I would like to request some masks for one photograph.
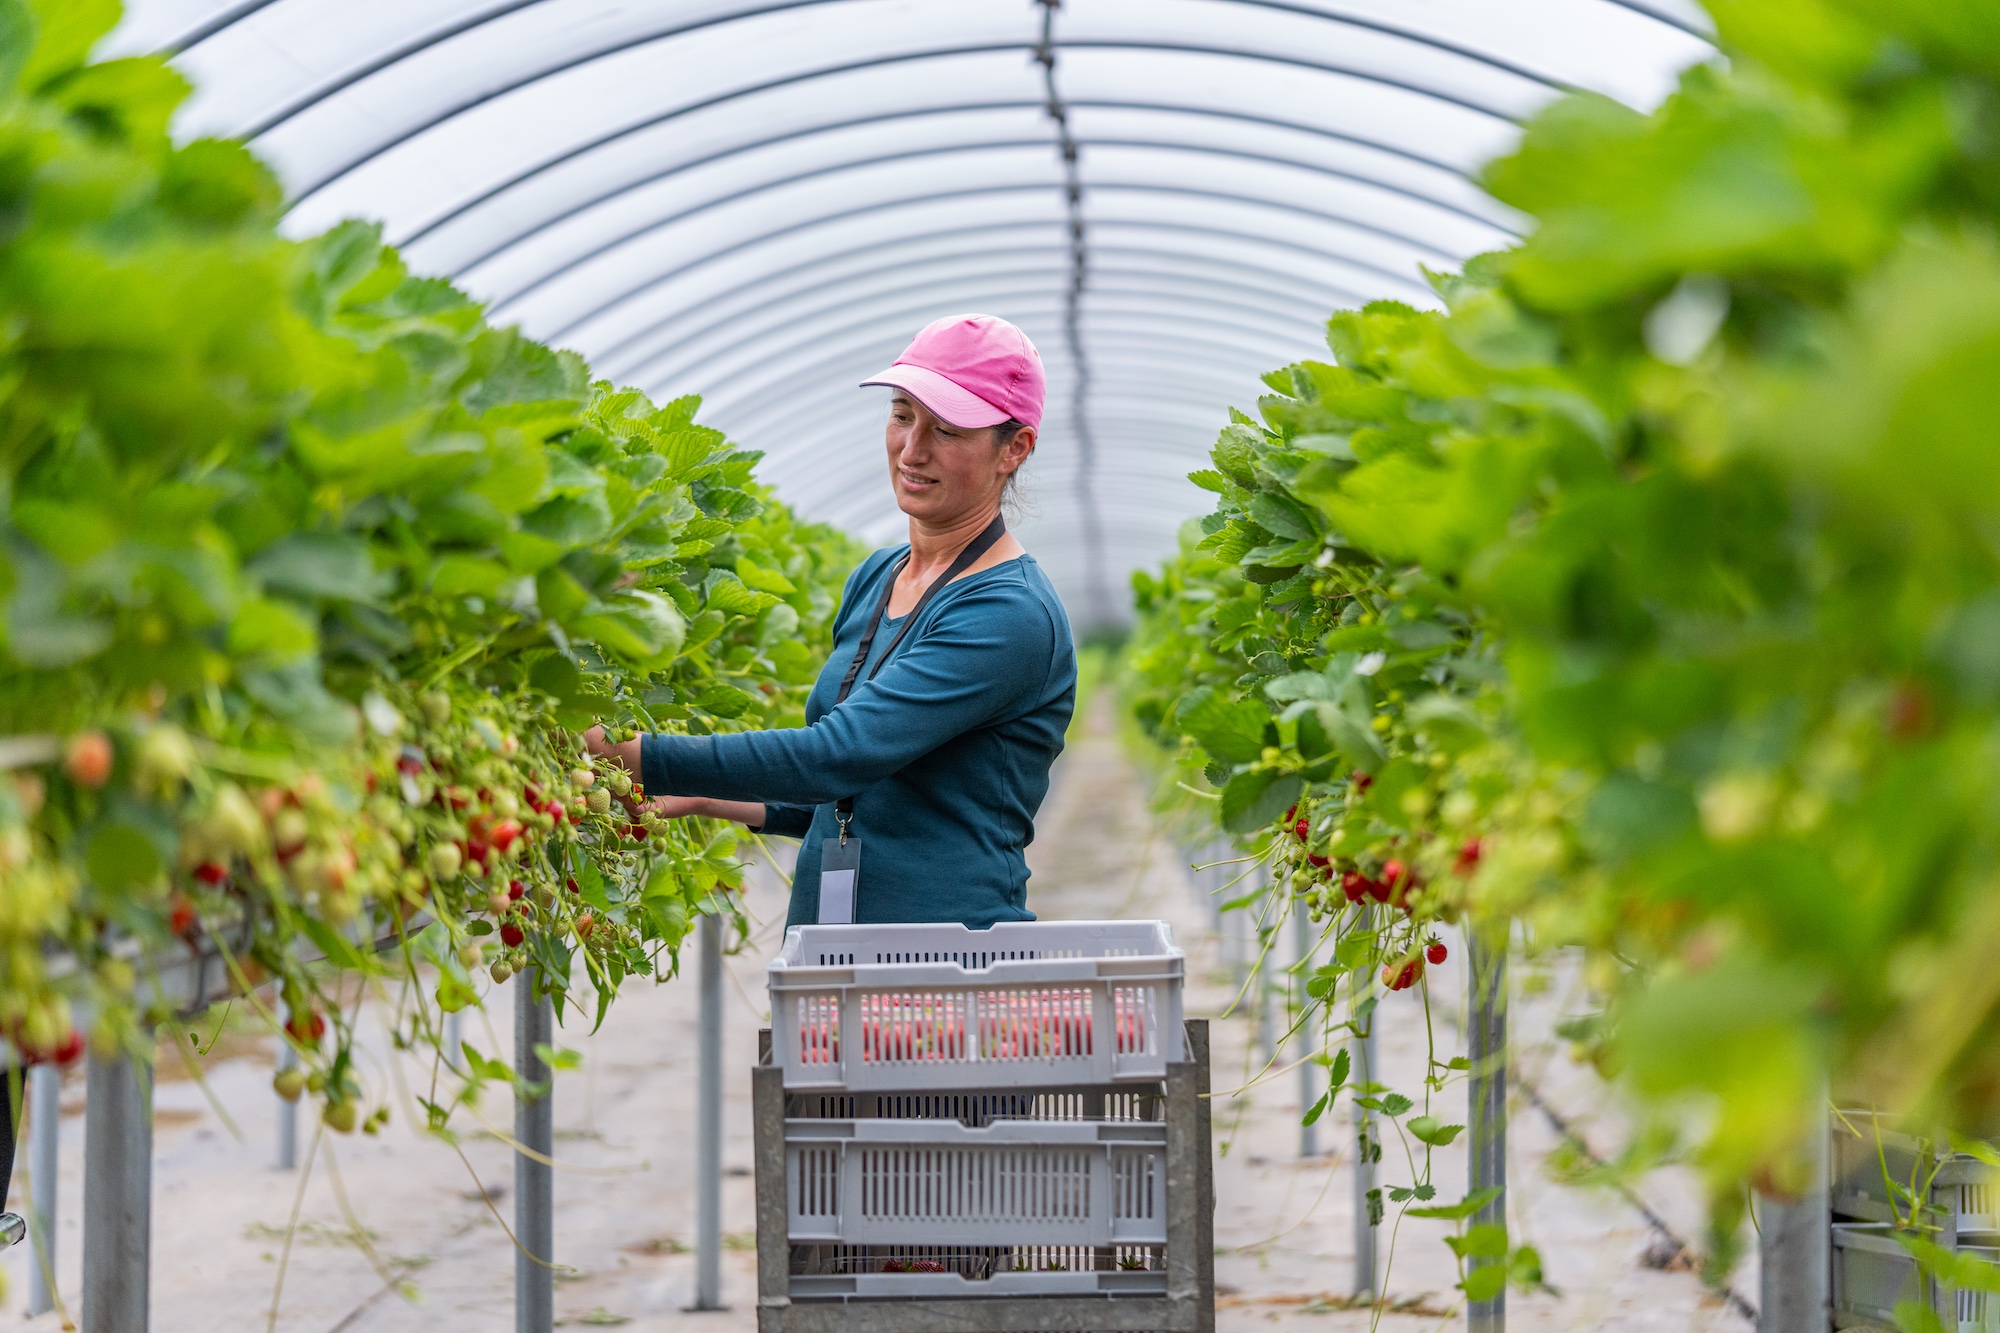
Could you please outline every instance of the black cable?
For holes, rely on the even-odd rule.
[[[13,1087],[17,1081],[25,1083],[26,1070],[13,1068],[0,1064],[0,1213],[4,1213],[13,1171],[18,1124],[13,1105]]]
[[[1102,530],[1095,489],[1096,450],[1088,414],[1090,371],[1080,328],[1081,305],[1088,278],[1087,228],[1083,213],[1079,152],[1055,78],[1057,59],[1053,20],[1062,0],[1036,0],[1043,8],[1042,32],[1035,56],[1044,71],[1047,114],[1055,126],[1064,168],[1064,190],[1070,235],[1070,276],[1065,297],[1064,328],[1072,367],[1071,426],[1078,454],[1074,488],[1079,513],[1089,627],[1100,628],[1111,622]]]

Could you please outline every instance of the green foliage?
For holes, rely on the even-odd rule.
[[[0,1030],[34,1053],[61,1046],[72,1001],[85,1001],[104,1045],[153,1020],[126,955],[160,956],[205,931],[226,942],[239,985],[275,975],[291,1013],[333,1019],[330,1057],[315,1032],[292,1032],[331,1104],[361,1095],[347,1071],[351,1017],[333,1004],[333,971],[437,977],[398,1012],[400,1041],[436,1040],[438,1014],[472,1002],[475,967],[500,979],[534,965],[560,1001],[586,975],[604,1006],[626,975],[665,975],[692,916],[725,909],[742,873],[729,827],[644,814],[622,773],[593,770],[576,734],[594,724],[696,733],[799,724],[854,545],[830,529],[800,522],[752,478],[756,458],[695,421],[696,398],[665,404],[591,380],[581,359],[488,324],[478,305],[443,281],[413,276],[372,226],[352,221],[301,243],[277,234],[278,185],[241,145],[166,137],[185,84],[154,59],[83,63],[116,5],[0,2],[0,328],[0,477],[0,729],[14,778],[0,787]]]
[[[1416,869],[1409,916],[1371,948],[1393,962],[1426,917],[1523,920],[1534,946],[1582,945],[1605,1018],[1585,1052],[1696,1141],[1725,1236],[1744,1182],[1791,1183],[1824,1086],[1915,1126],[1988,1136],[2000,1128],[2000,996],[1983,961],[2000,942],[1993,869],[2000,846],[2000,508],[1989,404],[2000,375],[2000,86],[1991,6],[1872,0],[1727,0],[1714,6],[1730,62],[1694,69],[1650,116],[1584,96],[1553,104],[1485,178],[1493,194],[1536,219],[1528,242],[1434,279],[1444,313],[1380,302],[1329,321],[1332,360],[1274,372],[1257,421],[1237,417],[1196,479],[1219,499],[1163,572],[1138,579],[1134,709],[1195,786],[1230,790],[1270,772],[1303,779],[1308,842],[1251,836],[1284,872],[1277,880],[1347,938],[1356,914],[1311,869],[1376,876],[1390,855]],[[1255,757],[1238,741],[1255,728],[1243,704],[1265,707],[1279,743]]]

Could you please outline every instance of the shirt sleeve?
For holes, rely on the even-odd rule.
[[[1009,582],[962,591],[940,607],[931,623],[870,679],[858,685],[848,699],[805,728],[706,736],[646,735],[641,744],[642,779],[648,793],[814,806],[854,795],[965,732],[1007,716],[1042,686],[1054,648],[1054,631],[1043,608]]]
[[[811,826],[815,812],[815,807],[771,802],[765,802],[765,823],[756,831],[763,834],[803,839]]]

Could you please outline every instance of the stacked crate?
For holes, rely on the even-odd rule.
[[[954,925],[795,926],[769,972],[773,1028],[754,1077],[760,1328],[770,1333],[1077,1329],[1205,1333],[1213,1328],[1212,1219],[1206,1025],[1182,1019],[1183,957],[1164,922],[1034,922],[975,931]]]
[[[1849,1109],[1834,1116],[1830,1134],[1829,1157],[1833,1230],[1832,1274],[1834,1323],[1837,1328],[1894,1328],[1896,1306],[1907,1301],[1926,1305],[1957,1333],[2000,1330],[2000,1296],[1974,1289],[1946,1287],[1925,1277],[1908,1249],[1896,1239],[1897,1222],[1915,1220],[1917,1233],[1946,1248],[1994,1264],[2000,1277],[2000,1197],[1993,1168],[1970,1154],[1943,1150],[1909,1135],[1877,1127],[1873,1112]]]

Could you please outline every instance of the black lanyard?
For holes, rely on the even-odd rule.
[[[989,525],[963,549],[944,573],[932,581],[906,616],[868,676],[871,680],[882,668],[934,596],[982,557],[1006,534],[1002,516],[996,515]],[[894,593],[896,580],[907,565],[909,557],[907,552],[890,573],[886,586],[874,609],[838,691],[835,707],[847,699],[867,662],[888,603]],[[846,796],[837,801],[836,810],[842,844],[846,843],[854,805],[854,797]]]

